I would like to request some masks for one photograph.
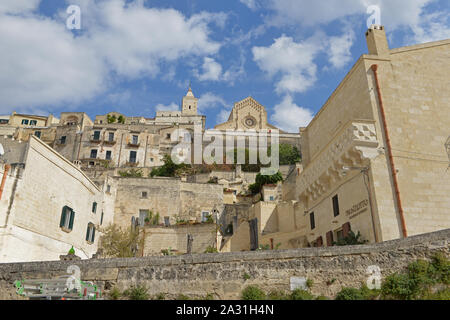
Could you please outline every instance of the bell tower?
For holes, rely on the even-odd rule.
[[[198,98],[195,98],[191,88],[190,84],[189,87],[187,94],[183,97],[182,102],[182,115],[197,115],[197,110]]]

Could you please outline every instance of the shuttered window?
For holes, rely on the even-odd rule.
[[[327,231],[326,238],[327,242],[327,246],[332,246],[333,244],[333,233],[334,232],[330,231],[328,233]]]
[[[332,199],[333,209],[334,217],[338,216],[340,214],[339,210],[339,206],[338,195],[335,195]]]
[[[66,206],[64,206],[62,210],[60,222],[60,227],[65,229],[65,231],[70,231],[73,229],[73,225],[75,216],[75,212],[70,207]]]
[[[314,212],[310,213],[310,223],[311,229],[312,231],[315,227],[315,221]]]
[[[347,237],[351,229],[350,222],[346,222],[348,223],[343,224],[342,229],[343,233],[343,237]]]
[[[95,228],[94,224],[90,223],[89,223],[87,227],[86,237],[86,241],[88,241],[90,243],[94,243],[95,237]]]
[[[95,213],[96,213],[97,207],[97,203],[95,202],[93,202],[92,208],[92,212]]]

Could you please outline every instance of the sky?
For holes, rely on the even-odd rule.
[[[194,94],[199,100],[199,113],[207,116],[206,128],[226,121],[234,103],[251,96],[266,107],[270,123],[286,131],[297,132],[299,127],[306,126],[336,88],[359,57],[367,52],[365,33],[374,11],[367,9],[375,4],[380,9],[379,22],[385,26],[390,47],[394,48],[450,38],[450,1],[443,0],[182,0],[0,0],[0,115],[8,114],[12,111],[44,115],[70,111],[86,112],[90,117],[115,111],[131,116],[154,117],[157,110],[178,110],[190,83]],[[80,28],[73,28],[78,23],[76,12],[68,8],[74,5],[80,8]]]

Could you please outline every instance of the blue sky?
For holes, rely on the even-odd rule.
[[[297,131],[299,126],[305,126],[324,103],[360,55],[367,53],[364,35],[367,28],[367,6],[379,5],[381,22],[386,27],[390,48],[450,38],[449,0],[341,0],[317,1],[295,0],[137,0],[133,1],[119,0],[1,0],[0,8],[0,114],[7,114],[13,111],[57,115],[62,111],[85,111],[92,117],[112,111],[118,111],[130,116],[154,117],[156,110],[177,110],[191,80],[194,95],[199,98],[200,113],[207,115],[207,128],[226,120],[234,103],[250,95],[266,107],[270,122],[288,131]],[[66,10],[69,5],[78,5],[81,9],[81,30],[70,30],[65,26],[68,15]]]

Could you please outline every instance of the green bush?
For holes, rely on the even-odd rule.
[[[294,300],[314,300],[315,297],[309,292],[305,290],[299,289],[295,289],[291,294],[291,299]]]
[[[216,253],[219,251],[214,247],[212,246],[208,246],[205,251],[204,253]]]
[[[116,300],[120,299],[121,295],[121,294],[120,290],[116,287],[114,287],[109,293],[109,298],[112,300]]]
[[[281,291],[273,290],[272,292],[271,290],[267,296],[267,299],[270,300],[290,300],[290,296],[283,291]]]
[[[247,286],[242,292],[242,300],[265,300],[266,298],[266,296],[264,292],[259,288],[255,286]]]
[[[368,240],[363,240],[359,231],[358,231],[356,235],[353,231],[349,231],[348,235],[347,236],[343,238],[338,240],[337,242],[333,242],[333,245],[341,246],[352,245],[359,245],[364,244],[368,242]]]
[[[144,286],[138,286],[136,287],[130,287],[132,288],[126,290],[123,294],[127,296],[131,300],[149,300],[149,298],[148,289]]]
[[[152,170],[149,176],[152,177],[173,177],[177,176],[177,174],[184,170],[187,170],[191,166],[183,163],[177,164],[172,160],[171,156],[166,154],[163,159],[164,163],[161,167],[152,169]]]
[[[364,299],[363,295],[359,289],[347,287],[345,287],[341,289],[341,290],[336,296],[335,300],[364,300]]]

